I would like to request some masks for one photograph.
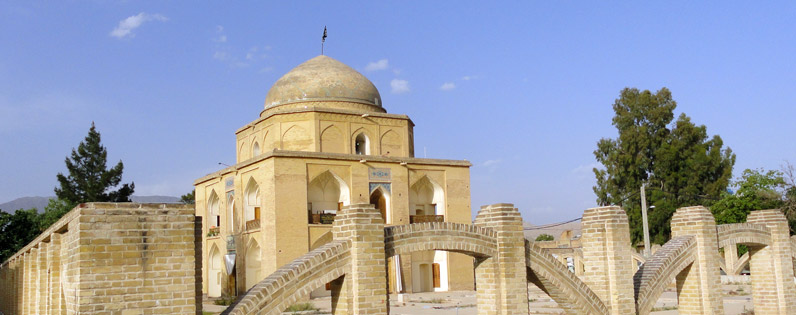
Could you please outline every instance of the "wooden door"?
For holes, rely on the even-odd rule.
[[[432,266],[433,288],[439,288],[441,287],[440,274],[440,265],[436,263],[435,262]]]

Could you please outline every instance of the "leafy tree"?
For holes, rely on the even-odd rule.
[[[195,204],[195,189],[191,191],[191,192],[181,196],[181,202],[185,204]]]
[[[725,192],[720,200],[711,206],[711,210],[715,217],[718,224],[738,223],[745,222],[750,212],[754,210],[783,208],[788,201],[787,196],[794,188],[786,188],[787,185],[782,172],[772,170],[766,171],[745,169],[740,178],[735,181],[733,187],[738,189],[734,192]]]
[[[598,183],[593,188],[600,205],[621,205],[628,213],[633,243],[643,240],[639,193],[641,185],[646,183],[648,204],[655,207],[648,214],[651,242],[664,244],[670,237],[670,219],[678,207],[702,204],[708,206],[727,188],[736,157],[729,148],[723,148],[723,142],[719,136],[708,137],[705,125],[694,125],[689,117],[682,113],[673,124],[675,103],[668,88],[663,88],[655,93],[646,90],[640,91],[634,88],[625,88],[613,105],[615,115],[611,121],[619,133],[616,139],[602,138],[593,154],[604,167],[593,169]]]
[[[539,234],[541,235],[537,236],[536,241],[553,241],[555,237],[549,234]]]
[[[39,224],[39,216],[35,208],[26,210],[20,209],[15,211],[14,214],[0,213],[0,245],[0,261],[4,261],[21,249],[37,237],[40,233]]]
[[[785,183],[784,204],[781,209],[789,221],[791,235],[796,234],[796,170],[793,165],[786,161],[785,165],[782,166],[783,179]]]
[[[40,232],[45,230],[54,223],[58,221],[62,216],[74,208],[78,204],[73,204],[57,198],[49,199],[47,206],[45,206],[44,212],[40,214]]]

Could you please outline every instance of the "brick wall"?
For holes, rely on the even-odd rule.
[[[197,240],[199,228],[191,206],[121,203],[87,203],[76,207],[24,248],[0,266],[0,291],[13,294],[0,294],[0,311],[9,314],[187,314],[201,314],[200,261],[196,260],[201,255]]]

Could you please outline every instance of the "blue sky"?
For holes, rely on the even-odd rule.
[[[64,159],[83,138],[94,120],[113,161],[125,161],[124,182],[135,181],[137,195],[179,195],[191,191],[193,180],[219,168],[218,162],[234,163],[234,130],[257,118],[269,87],[285,72],[320,53],[320,37],[325,24],[328,28],[326,54],[356,68],[376,84],[388,112],[408,114],[415,123],[416,157],[467,159],[474,164],[471,170],[473,208],[497,202],[515,202],[528,222],[540,224],[574,218],[595,204],[592,169],[596,164],[592,152],[601,137],[616,137],[611,106],[623,87],[657,90],[668,86],[678,104],[677,113],[685,112],[697,123],[707,125],[709,134],[719,134],[738,156],[734,175],[746,168],[778,169],[786,159],[796,163],[794,87],[796,83],[796,4],[792,2],[654,3],[612,2],[518,1],[499,4],[485,1],[341,2],[232,3],[94,1],[0,2],[0,203],[24,196],[53,195],[57,172],[65,172]]]

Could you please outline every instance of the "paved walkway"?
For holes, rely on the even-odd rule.
[[[477,315],[475,292],[471,291],[454,291],[450,292],[402,294],[396,294],[390,295],[390,310],[392,315]],[[724,285],[723,290],[725,294],[724,302],[725,314],[741,314],[752,309],[751,285],[746,284]],[[543,292],[534,286],[529,286],[529,302],[530,314],[564,314],[562,309]],[[678,314],[676,307],[677,303],[676,293],[671,289],[663,294],[656,303],[653,314],[660,315]],[[302,312],[295,314],[331,314],[331,301],[330,297],[313,298],[309,302],[319,309],[318,311]],[[212,301],[206,299],[204,306],[205,314],[218,314],[224,310],[224,306],[213,305]]]

